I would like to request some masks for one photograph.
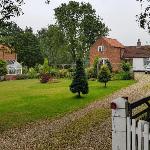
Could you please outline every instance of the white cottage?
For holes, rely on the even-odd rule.
[[[140,38],[139,40],[138,38],[137,46],[126,46],[124,50],[123,57],[126,60],[130,61],[133,66],[133,71],[141,72],[145,71],[146,66],[149,64],[150,64],[150,46],[141,46]]]

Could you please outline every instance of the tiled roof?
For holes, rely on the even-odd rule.
[[[139,48],[138,48],[135,46],[126,46],[124,51],[123,58],[146,58],[150,57],[150,46],[142,46]]]
[[[124,48],[124,44],[123,46],[118,40],[104,37],[104,40],[109,44],[114,47],[120,48]]]
[[[12,52],[13,50],[6,46],[7,45],[0,44],[0,50],[8,52]]]

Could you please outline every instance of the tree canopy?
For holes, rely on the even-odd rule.
[[[141,28],[148,30],[149,34],[150,32],[150,4],[149,6],[150,0],[136,0],[139,1],[141,4],[142,10],[140,14],[138,16],[137,14],[138,21],[140,25]]]
[[[82,2],[81,3],[73,1],[71,1],[67,4],[63,3],[62,5],[55,9],[55,15],[57,23],[61,30],[63,31],[65,40],[67,41],[67,44],[68,46],[74,62],[79,58],[83,59],[84,60],[88,60],[89,58],[89,52],[91,44],[93,44],[96,40],[99,37],[108,35],[109,30],[107,26],[103,23],[101,18],[100,17],[96,15],[96,11],[92,8],[91,4]]]
[[[53,65],[66,63],[71,63],[72,61],[71,56],[68,52],[68,49],[66,43],[64,39],[64,35],[63,33],[58,26],[54,25],[49,25],[49,27],[48,28],[44,28],[39,31],[38,32],[38,38],[40,42],[40,47],[45,57],[48,59],[49,65]]]
[[[31,27],[26,27],[26,28],[22,35],[21,34],[22,39],[21,37],[20,42],[21,43],[20,48],[17,52],[18,56],[18,61],[24,63],[22,64],[29,67],[33,67],[37,64],[43,64],[43,56],[40,49],[38,38],[35,36]]]
[[[17,55],[18,61],[23,63],[23,65],[25,65],[29,67],[31,67],[35,66],[36,63],[43,63],[43,57],[40,48],[38,39],[34,33],[33,34],[32,28],[27,28],[24,30],[21,29],[16,23],[12,22],[7,22],[6,25],[2,26],[0,26],[0,43],[3,44],[7,45],[10,48],[17,53]]]
[[[19,16],[23,13],[21,7],[24,2],[23,0],[0,0],[0,24],[3,22],[8,20],[12,17]]]

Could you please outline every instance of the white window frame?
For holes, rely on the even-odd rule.
[[[101,46],[98,46],[98,52],[103,52],[105,48],[102,44]]]
[[[108,58],[101,58],[102,63],[103,65],[106,64],[106,60],[110,61],[109,60]]]

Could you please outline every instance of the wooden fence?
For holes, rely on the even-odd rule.
[[[150,106],[148,102],[149,102],[150,97],[149,97],[137,101],[131,104],[128,102],[126,98],[119,98],[115,100],[111,103],[112,113],[112,150],[150,150],[150,137],[149,114],[149,106]],[[141,106],[143,107],[139,109],[139,111],[135,110],[137,111],[133,112],[133,109],[140,107]],[[142,106],[144,104],[146,104],[146,106]],[[141,118],[145,119],[143,120],[141,120]],[[140,118],[141,115],[142,117]]]

